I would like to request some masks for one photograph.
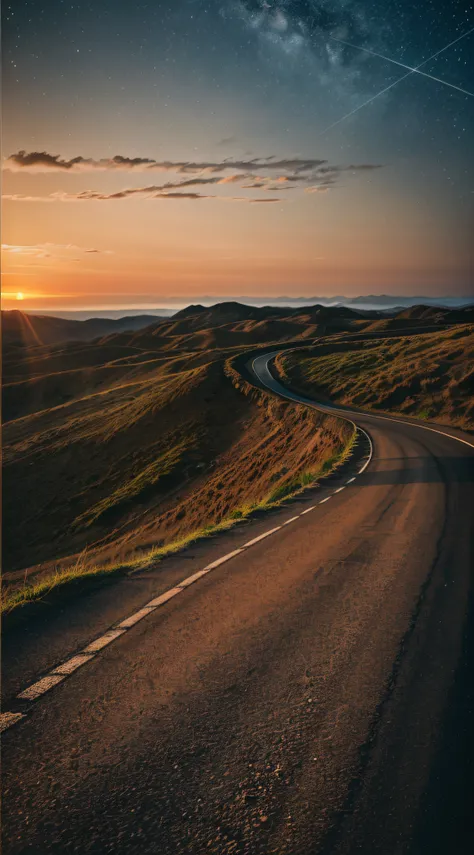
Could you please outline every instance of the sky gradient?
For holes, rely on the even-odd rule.
[[[159,2],[96,0],[92,3],[18,1],[4,8],[3,308],[56,309],[160,306],[176,296],[194,302],[202,295],[300,296],[373,293],[467,295],[473,292],[474,161],[474,8],[471,2],[336,0],[179,0]]]

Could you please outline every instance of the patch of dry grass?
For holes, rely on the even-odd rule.
[[[132,556],[128,560],[103,564],[96,564],[88,558],[87,552],[81,553],[73,564],[56,570],[33,583],[16,588],[5,588],[2,592],[0,610],[3,615],[8,615],[21,609],[27,605],[51,599],[77,590],[79,583],[84,587],[88,584],[104,582],[115,576],[151,569],[161,560],[186,548],[197,541],[213,536],[229,529],[260,511],[266,511],[279,507],[291,498],[314,486],[319,479],[326,477],[345,462],[351,453],[355,439],[355,432],[339,454],[335,454],[328,458],[315,470],[302,473],[298,476],[289,478],[282,484],[259,502],[252,502],[240,506],[230,513],[229,517],[216,523],[191,532],[163,546],[156,546],[137,556]]]
[[[115,358],[111,375],[99,361],[111,352],[100,343],[71,347],[77,366],[65,346],[66,373],[48,374],[48,357],[43,348],[39,364],[30,385],[22,379],[24,415],[7,423],[4,429],[4,481],[9,500],[5,507],[4,588],[7,601],[25,586],[34,597],[85,575],[101,576],[161,554],[201,532],[216,531],[260,508],[269,506],[317,479],[350,442],[350,427],[342,421],[255,391],[247,395],[225,366],[237,356],[235,349],[173,355],[147,352]],[[67,387],[73,369],[75,393],[66,403],[56,403]],[[97,362],[91,375],[90,368],[94,351]],[[87,568],[80,557],[87,549]],[[58,356],[51,351],[55,371]]]
[[[474,431],[474,325],[465,325],[458,328],[440,332],[363,342],[341,351],[321,355],[295,352],[280,359],[283,369],[290,382],[309,393],[323,394],[340,403],[393,412],[437,421]]]

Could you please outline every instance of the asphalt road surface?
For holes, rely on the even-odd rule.
[[[474,744],[473,501],[474,439],[448,428],[429,430],[406,421],[356,413],[352,417],[373,441],[373,457],[362,475],[357,468],[288,507],[161,564],[158,571],[87,597],[46,624],[4,642],[5,708],[9,709],[17,691],[156,594],[269,528],[283,526],[214,570],[145,618],[31,706],[26,717],[3,734],[3,853],[111,853],[293,855],[414,855],[463,855],[474,850],[471,818]],[[259,357],[254,367],[262,383],[281,393],[267,368],[268,357]]]

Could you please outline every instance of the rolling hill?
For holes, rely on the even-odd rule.
[[[290,406],[259,393],[246,396],[232,385],[225,367],[236,351],[215,346],[183,351],[141,348],[121,343],[123,333],[101,341],[27,349],[28,359],[16,362],[11,354],[6,363],[4,446],[4,490],[9,499],[4,508],[4,569],[9,587],[71,565],[86,548],[88,561],[102,563],[127,561],[198,531],[227,523],[300,487],[305,479],[312,480],[340,456],[350,439],[351,431],[342,421],[316,413],[308,414],[304,406]]]
[[[156,317],[152,315],[141,315],[126,317],[118,319],[96,318],[85,320],[72,320],[53,316],[29,314],[16,310],[2,311],[1,316],[3,347],[28,347],[32,345],[46,345],[69,341],[89,341],[100,336],[124,330],[137,330],[157,321]]]
[[[210,307],[192,306],[170,318],[111,333],[117,322],[96,326],[87,322],[63,322],[100,333],[90,341],[12,344],[7,335],[3,364],[4,466],[4,566],[8,588],[68,567],[87,549],[87,561],[101,566],[132,561],[194,534],[227,524],[310,482],[339,458],[351,439],[345,422],[255,392],[245,395],[232,384],[228,368],[234,359],[262,345],[290,342],[312,345],[323,337],[326,353],[317,357],[309,352],[284,357],[284,368],[293,383],[345,402],[439,419],[474,428],[472,374],[472,309],[441,310],[423,306],[395,313],[365,312],[344,307],[261,308],[231,303]],[[44,325],[44,337],[67,327]],[[15,317],[16,326],[37,319]],[[343,338],[357,333],[358,343]]]
[[[384,410],[458,426],[465,430],[474,431],[474,324],[460,325],[454,328],[432,333],[359,342],[357,346],[346,344],[320,355],[317,350],[281,356],[280,369],[292,385],[314,396],[323,395],[343,404],[360,406],[365,409]]]

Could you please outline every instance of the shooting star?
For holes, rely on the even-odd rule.
[[[428,78],[458,91],[471,97],[474,97],[474,93],[471,92],[449,82],[436,77],[428,73],[419,70],[419,67],[412,67],[383,55],[364,47],[357,46],[341,39],[334,37],[330,37],[330,39],[339,43],[374,56],[408,70]]]
[[[325,134],[346,119],[350,117],[401,82],[419,71],[419,69],[461,40],[467,37],[474,31],[474,27],[460,36],[438,51],[433,55],[421,63],[415,68],[409,71],[404,75],[360,105],[356,108],[333,123],[321,132],[320,136]]]

